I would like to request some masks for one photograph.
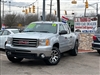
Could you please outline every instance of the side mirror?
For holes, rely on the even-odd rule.
[[[66,34],[67,34],[67,31],[65,30],[63,30],[59,32],[59,35]]]
[[[71,32],[74,32],[74,26],[73,25],[69,28],[71,28]]]

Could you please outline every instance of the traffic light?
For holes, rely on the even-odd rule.
[[[65,15],[67,15],[67,11],[65,9]]]
[[[85,4],[85,8],[88,8],[88,1],[86,0]]]
[[[77,1],[74,0],[70,3],[74,4],[77,4]]]
[[[33,12],[34,14],[35,12],[35,6],[34,5],[32,6]]]
[[[31,13],[31,8],[29,6],[29,13]]]
[[[26,8],[25,10],[25,14],[28,14],[28,10]]]
[[[22,10],[22,12],[25,12],[25,10]]]
[[[54,10],[54,14],[56,15],[56,10]]]

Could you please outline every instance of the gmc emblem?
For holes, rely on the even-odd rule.
[[[21,40],[17,43],[22,44],[28,44],[30,42],[23,40]]]

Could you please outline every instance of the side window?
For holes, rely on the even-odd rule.
[[[64,26],[67,32],[70,33],[70,30],[67,24],[64,24]]]
[[[61,23],[59,26],[59,31],[65,30],[63,25]]]
[[[3,31],[0,31],[0,35],[2,35]]]
[[[9,35],[11,33],[9,31],[5,30],[2,35]]]

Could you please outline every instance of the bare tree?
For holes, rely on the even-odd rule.
[[[16,21],[17,25],[20,24],[22,24],[24,27],[25,23],[24,15],[20,14],[17,15],[17,20]]]
[[[40,20],[38,18],[38,15],[34,14],[36,15],[30,14],[26,14],[25,17],[25,25],[26,25],[32,22]]]
[[[87,16],[96,16],[96,13],[94,11],[90,11],[92,12],[87,13]]]
[[[17,14],[12,13],[14,14],[6,14],[4,18],[4,24],[9,27],[16,26],[17,22],[16,24],[17,16],[16,18]]]
[[[50,14],[48,14],[46,15],[46,21],[50,21],[50,19],[51,19],[51,21],[57,21],[57,17],[55,15],[51,14],[51,16],[50,16]],[[50,18],[51,17],[51,18]]]

